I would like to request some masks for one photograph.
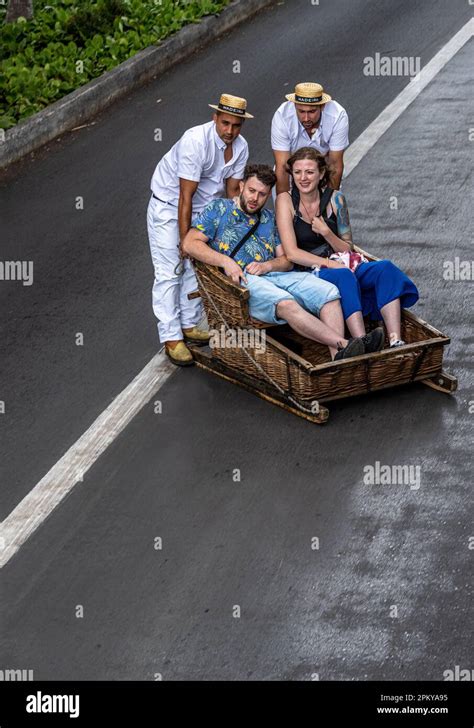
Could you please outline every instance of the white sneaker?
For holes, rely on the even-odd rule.
[[[406,345],[406,342],[400,339],[395,341],[390,344],[390,348],[395,348]]]

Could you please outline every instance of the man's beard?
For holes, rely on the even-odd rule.
[[[306,122],[305,123],[301,122],[304,128],[309,131],[310,130],[315,130],[319,127],[321,120],[321,114],[320,117],[315,121],[310,122],[312,123]]]
[[[257,213],[262,209],[264,205],[257,207],[253,210],[248,209],[247,205],[246,204],[245,199],[242,194],[239,197],[239,201],[240,207],[243,212],[248,215],[253,215]]]

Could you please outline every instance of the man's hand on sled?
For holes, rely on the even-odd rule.
[[[242,280],[246,285],[247,281],[243,272],[239,265],[232,259],[228,257],[226,257],[224,262],[223,262],[222,266],[226,275],[231,278],[236,285],[240,285],[240,280]]]
[[[259,276],[269,272],[270,268],[267,261],[265,262],[258,262],[254,261],[256,262],[252,262],[246,266],[246,272],[250,273],[250,274]]]

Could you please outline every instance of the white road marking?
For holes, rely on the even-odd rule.
[[[77,482],[82,482],[84,476],[100,456],[141,409],[176,370],[162,350],[156,355],[78,440],[25,497],[0,525],[0,569],[6,564],[72,489]],[[347,177],[393,123],[434,77],[474,34],[474,19],[471,19],[436,55],[408,85],[367,128],[345,152],[345,177]]]
[[[474,34],[474,18],[471,18],[453,37],[410,82],[349,147],[344,156],[344,179],[350,174],[370,150],[422,91]]]
[[[128,386],[122,391],[79,439],[37,484],[0,525],[0,568],[4,566],[73,488],[77,482],[82,482],[85,474],[119,434],[176,370],[175,366],[167,359],[166,354],[162,351],[157,353]]]

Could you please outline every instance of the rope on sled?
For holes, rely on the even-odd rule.
[[[311,408],[306,407],[298,402],[279,385],[250,354],[244,346],[242,350],[248,358],[258,370],[284,398],[290,402],[298,409],[306,414],[314,415],[318,414],[319,408],[316,412]],[[198,270],[194,266],[194,270],[199,284],[207,295],[208,300],[227,331],[231,331],[231,327],[230,327],[213,300],[202,279]]]

